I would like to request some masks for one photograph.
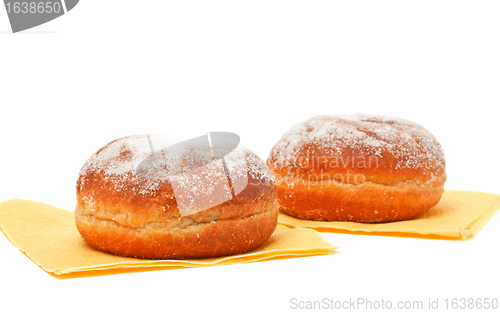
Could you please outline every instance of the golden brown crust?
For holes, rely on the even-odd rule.
[[[146,156],[140,145],[148,137],[140,135],[118,139],[110,143],[98,151],[86,162],[81,171],[77,183],[77,204],[75,212],[75,220],[79,231],[88,244],[100,250],[120,255],[147,258],[206,258],[240,253],[254,249],[262,244],[270,237],[276,226],[278,210],[276,202],[276,187],[274,178],[264,162],[249,150],[240,147],[227,157],[232,172],[231,181],[235,177],[244,177],[248,183],[242,191],[234,194],[231,200],[193,214],[181,216],[175,195],[184,192],[191,192],[193,187],[188,185],[173,192],[173,176],[166,179],[144,177],[133,170],[138,161]],[[204,173],[210,180],[199,180],[197,185],[199,193],[206,193],[212,187],[208,184],[224,179],[210,168]],[[228,195],[216,190],[208,194],[211,198]],[[190,165],[196,164],[197,160],[193,158]]]
[[[100,219],[92,215],[83,215],[77,213],[77,228],[88,244],[99,250],[119,255],[155,259],[176,259],[216,257],[241,253],[255,249],[267,241],[275,230],[278,212],[276,204],[268,208],[259,208],[262,212],[239,218],[214,220],[207,222],[182,221],[183,218],[173,218],[162,223],[157,221],[148,223],[143,227],[130,227],[124,226],[112,220]],[[171,224],[189,224],[189,226],[181,227],[172,227]],[[77,212],[87,211],[88,208],[77,207]]]
[[[435,205],[440,198],[446,178],[444,154],[440,144],[432,134],[421,126],[403,119],[371,115],[356,114],[348,116],[327,115],[314,117],[294,126],[276,143],[269,156],[267,162],[277,180],[278,192],[278,202],[282,211],[291,215],[306,219],[334,221],[387,222],[416,218]]]
[[[378,222],[390,222],[417,218],[439,202],[444,186],[434,187],[421,187],[409,182],[392,185],[385,185],[371,182],[367,182],[358,185],[342,183],[330,180],[311,182],[298,179],[286,182],[277,178],[278,200],[281,211],[298,218],[305,219],[327,221],[344,221],[373,223]]]

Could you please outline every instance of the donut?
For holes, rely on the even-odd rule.
[[[439,142],[430,132],[418,124],[401,118],[364,114],[350,115],[321,115],[313,117],[295,125],[284,134],[273,147],[266,162],[276,178],[279,205],[281,212],[298,218],[322,221],[345,221],[371,223],[393,222],[417,218],[437,204],[443,192],[446,179],[444,152]]]
[[[166,136],[156,135],[135,135],[121,138],[108,143],[89,158],[80,170],[76,185],[77,204],[75,210],[75,220],[78,231],[86,242],[92,247],[102,251],[122,256],[153,259],[184,259],[218,257],[246,252],[257,248],[266,242],[276,228],[278,215],[276,184],[274,177],[263,160],[248,149],[238,146],[222,159],[213,159],[214,151],[208,146],[194,145],[171,151],[167,146],[173,143]],[[159,149],[161,145],[168,148]]]

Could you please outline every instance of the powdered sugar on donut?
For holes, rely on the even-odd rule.
[[[403,169],[408,168],[429,170],[430,174],[437,169],[444,169],[445,165],[444,153],[441,146],[435,137],[423,127],[413,122],[399,118],[385,116],[362,114],[353,114],[351,115],[324,115],[316,116],[294,126],[284,134],[271,151],[268,163],[273,168],[278,169],[297,166],[298,158],[314,154],[319,148],[326,156],[341,156],[346,148],[354,150],[363,155],[371,155],[381,157],[387,152],[393,155],[396,161],[395,169]]]
[[[208,166],[207,171],[213,165],[205,147],[193,147],[190,151],[179,149],[168,150],[164,148],[171,147],[181,140],[162,135],[136,135],[118,139],[109,143],[89,158],[80,171],[79,187],[82,191],[90,173],[100,173],[105,181],[110,183],[117,192],[126,189],[135,194],[153,195],[161,188],[172,183],[172,179],[179,179],[178,184],[189,184],[190,194],[194,197],[201,194],[208,195],[214,190],[210,180],[212,179],[215,186],[219,177],[207,175],[201,175],[204,171],[190,175],[190,181],[183,181],[185,177],[179,174],[194,170],[200,166]],[[252,152],[244,147],[238,146],[224,158],[229,174],[234,186],[243,186],[241,182],[248,177],[260,180],[266,180],[274,182],[274,177],[265,163]],[[142,174],[136,171],[140,164],[144,166],[141,168]],[[141,163],[149,157],[151,162]],[[151,158],[153,154],[157,159]]]

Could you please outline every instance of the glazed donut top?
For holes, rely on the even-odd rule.
[[[363,175],[363,182],[368,181],[390,185],[402,182],[410,182],[424,186],[438,186],[443,185],[446,179],[444,151],[438,141],[428,130],[413,122],[400,118],[363,114],[353,114],[351,115],[324,115],[316,116],[294,126],[284,134],[271,151],[267,161],[269,166],[276,176],[315,180],[340,179],[348,183],[356,183],[355,176]]]
[[[177,143],[173,139],[162,135],[136,135],[118,139],[109,143],[92,155],[82,167],[77,182],[77,197],[91,206],[121,207],[121,212],[130,213],[139,210],[146,210],[158,209],[171,216],[179,216],[178,197],[181,193],[184,201],[192,202],[203,199],[217,203],[226,202],[226,206],[259,201],[275,201],[275,180],[269,169],[261,159],[248,149],[239,146],[225,156],[225,168],[220,159],[213,162],[205,147],[194,146],[187,150],[170,151],[161,149]],[[234,213],[221,214],[222,217],[238,214],[237,209]],[[152,145],[158,153],[152,154]]]

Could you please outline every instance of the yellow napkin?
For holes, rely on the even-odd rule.
[[[180,268],[245,263],[275,259],[330,254],[334,253],[336,248],[315,231],[307,229],[290,229],[279,225],[269,240],[262,247],[250,252],[231,256],[215,258],[190,260],[148,260],[117,256],[96,250],[86,244],[77,230],[74,220],[74,212],[57,208],[53,206],[39,202],[15,199],[0,203],[0,227],[13,245],[23,252],[45,271],[58,275],[78,272],[95,271],[89,275],[102,275],[101,270],[142,268]]]
[[[500,195],[489,193],[469,191],[453,191],[447,190],[443,194],[439,203],[419,218],[407,221],[373,224],[350,222],[329,222],[302,220],[280,213],[279,223],[288,227],[301,227],[314,229],[321,232],[351,233],[425,238],[444,239],[469,239],[475,236],[492,217],[496,214],[500,207]]]

